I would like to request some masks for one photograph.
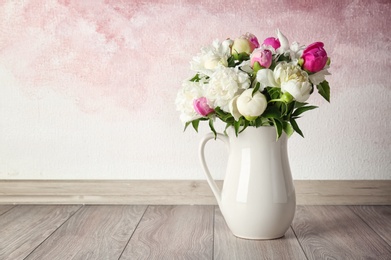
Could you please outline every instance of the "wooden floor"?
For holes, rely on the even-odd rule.
[[[234,237],[229,231],[217,206],[141,206],[117,205],[103,206],[61,205],[0,205],[0,260],[37,259],[41,260],[74,259],[222,259],[377,259],[391,259],[391,206],[297,206],[296,215],[291,227],[282,239],[259,241],[244,240]]]

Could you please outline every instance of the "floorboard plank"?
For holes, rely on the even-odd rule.
[[[4,260],[9,259],[16,260],[23,259],[58,228],[60,226],[75,212],[81,207],[79,206],[41,206],[24,205],[26,206],[17,206],[8,211],[0,216],[0,259]]]
[[[85,206],[80,210],[68,221],[30,255],[25,259],[60,259],[118,259],[142,216],[147,206]]]
[[[271,240],[248,240],[235,237],[228,228],[219,208],[216,206],[214,243],[214,259],[219,260],[226,260],[233,259],[231,260],[244,259],[248,260],[255,259],[285,259],[294,260],[296,259],[301,260],[306,258],[291,228],[287,232],[283,238]]]
[[[352,211],[346,206],[298,206],[295,218],[292,225],[298,239],[308,258],[309,259],[391,259],[391,247]]]
[[[131,259],[208,259],[212,259],[213,245],[213,216],[214,206],[150,206],[144,216],[123,254],[120,260]]]
[[[5,213],[14,207],[16,206],[14,205],[0,205],[0,215],[4,214]]]
[[[391,206],[351,206],[350,208],[364,220],[376,233],[380,236],[391,246]]]

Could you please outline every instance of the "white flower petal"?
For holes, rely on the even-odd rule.
[[[328,70],[328,68],[324,68],[324,69],[320,71],[310,75],[309,76],[310,81],[315,85],[317,85],[324,81],[326,75],[331,75]]]
[[[252,94],[253,90],[254,89],[247,89],[238,97],[236,102],[237,104],[238,112],[247,118],[251,118],[260,116],[265,110],[267,106],[267,100],[265,96],[261,93],[257,91],[254,95]]]
[[[194,109],[193,104],[193,100],[203,96],[203,90],[202,90],[204,83],[200,81],[201,82],[192,82],[187,80],[182,83],[182,88],[178,91],[177,96],[175,102],[177,111],[181,112],[180,116],[180,120],[184,123],[194,120],[201,117]]]
[[[274,87],[278,87],[278,85],[275,79],[273,71],[269,69],[262,69],[257,72],[256,80],[260,83],[260,91],[263,91],[265,87],[269,87],[267,86]]]
[[[235,96],[229,103],[229,110],[232,115],[237,122],[241,116],[242,116],[238,110],[237,105],[237,100],[239,96],[240,95]]]
[[[249,76],[247,73],[241,71],[237,68],[232,68],[226,67],[219,65],[215,72],[211,76],[208,87],[206,89],[205,97],[209,100],[213,107],[220,107],[224,112],[229,112],[229,103],[241,90],[249,88],[251,83]]]
[[[309,98],[312,87],[310,83],[308,82],[299,82],[295,80],[289,80],[291,81],[283,82],[281,85],[281,89],[284,93],[287,92],[292,95],[295,100],[300,102],[304,102]]]
[[[209,46],[203,47],[198,55],[194,57],[190,63],[191,70],[192,70],[210,77],[216,69],[220,64],[228,67],[228,59],[231,55],[230,45],[232,41],[230,40],[226,40],[222,42],[216,40]]]
[[[281,45],[277,50],[277,52],[281,54],[284,53],[290,49],[289,42],[287,38],[288,37],[286,37],[281,33],[279,29],[277,29],[277,36],[280,42],[280,46]]]

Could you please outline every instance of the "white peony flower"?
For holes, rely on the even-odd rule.
[[[312,89],[312,85],[309,81],[308,74],[297,65],[292,64],[285,62],[280,62],[276,67],[274,71],[274,75],[277,83],[280,84],[281,89],[283,93],[287,92],[292,95],[294,99],[300,102],[305,102],[309,97]]]
[[[300,102],[305,102],[309,97],[312,89],[312,85],[309,81],[309,75],[297,65],[285,62],[280,62],[273,71],[267,69],[263,69],[258,71],[256,79],[261,85],[261,92],[263,88],[268,86],[273,87],[280,87],[283,93],[287,92],[292,95],[294,99]]]
[[[300,44],[297,42],[293,42],[290,47],[290,53],[289,51],[291,62],[289,63],[297,64],[302,55],[304,50],[305,50],[306,46],[302,45],[298,45]]]
[[[313,74],[309,75],[309,78],[311,82],[315,85],[317,85],[324,81],[326,75],[331,75],[328,70],[329,66],[326,65],[325,68]]]
[[[262,69],[257,72],[256,81],[260,83],[260,91],[263,91],[265,87],[279,87],[279,84],[276,82],[273,71],[269,69]]]
[[[253,90],[254,89],[247,89],[237,98],[236,103],[237,108],[238,112],[242,115],[248,120],[250,121],[261,115],[265,110],[267,106],[267,100],[265,96],[261,93],[259,91],[254,94],[255,95],[252,94]]]
[[[238,65],[236,67],[241,70],[247,73],[253,73],[253,68],[251,66],[251,62],[250,60],[247,60],[243,61]]]
[[[277,31],[277,36],[279,40],[281,45],[276,51],[278,53],[285,56],[290,57],[291,63],[297,64],[305,48],[304,44],[300,46],[298,42],[293,42],[290,46],[288,40],[286,36],[284,36],[278,29]]]
[[[231,51],[230,47],[233,43],[233,41],[229,39],[221,42],[217,40],[213,41],[212,45],[202,48],[200,53],[197,56],[193,57],[193,59],[190,63],[192,70],[202,74],[204,74],[210,77],[217,68],[219,64],[226,66],[228,66],[228,59],[231,55]]]
[[[226,67],[219,65],[215,72],[211,75],[209,83],[206,87],[205,97],[209,100],[210,104],[209,104],[212,108],[219,107],[225,112],[229,112],[229,102],[242,90],[249,88],[251,83],[250,79],[248,74],[239,70],[238,68]]]
[[[288,92],[295,100],[300,102],[304,102],[309,98],[312,88],[312,87],[311,83],[307,82],[302,82],[295,80],[291,80],[286,82],[282,82],[281,87],[282,92]]]
[[[193,105],[194,100],[203,96],[203,91],[204,81],[194,82],[187,80],[182,83],[182,88],[178,91],[175,103],[176,104],[176,108],[180,113],[180,120],[184,123],[203,117],[195,111]]]

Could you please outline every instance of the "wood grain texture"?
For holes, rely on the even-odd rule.
[[[17,205],[0,205],[3,212],[0,216],[0,259],[44,259],[84,259],[229,259],[361,259],[391,259],[390,232],[390,206],[298,206],[292,227],[282,239],[256,241],[240,239],[233,236],[229,230],[218,208],[213,206],[149,206],[147,211],[145,206],[121,206],[105,205],[93,206]]]
[[[212,259],[213,247],[213,216],[214,206],[150,206],[144,216],[137,229],[120,259],[193,259]]]
[[[77,203],[90,204],[112,204],[153,205],[181,205],[188,204],[207,205],[216,204],[215,198],[211,191],[209,186],[206,181],[178,180],[74,180],[4,180],[0,182],[0,203],[3,204],[73,204]]]
[[[13,205],[0,205],[0,215],[4,214],[5,213],[14,207],[16,206]]]
[[[73,214],[81,207],[79,206],[18,206],[13,208],[0,216],[0,259],[4,260],[8,259],[12,260],[23,259],[68,219]]]
[[[112,204],[153,205],[217,205],[216,201],[206,180],[0,180],[0,204]],[[391,205],[391,180],[294,180],[298,205]],[[222,187],[223,181],[217,181],[218,186]]]
[[[391,259],[391,247],[382,239],[352,211],[348,207],[340,206],[298,206],[292,226],[297,237],[308,259]]]
[[[39,260],[44,259],[118,259],[146,209],[146,206],[85,206],[51,236],[30,255],[26,259],[35,259]]]
[[[350,209],[354,211],[358,215],[380,236],[391,246],[391,206],[351,206]]]
[[[296,191],[297,203],[299,205],[391,205],[391,180],[296,180],[294,183]]]
[[[231,260],[244,259],[248,260],[255,259],[284,259],[291,260],[300,259],[305,259],[305,256],[291,228],[287,232],[283,238],[272,240],[248,240],[235,237],[229,229],[221,213],[220,209],[216,206],[214,245],[214,259],[219,260],[226,260],[233,259]]]

